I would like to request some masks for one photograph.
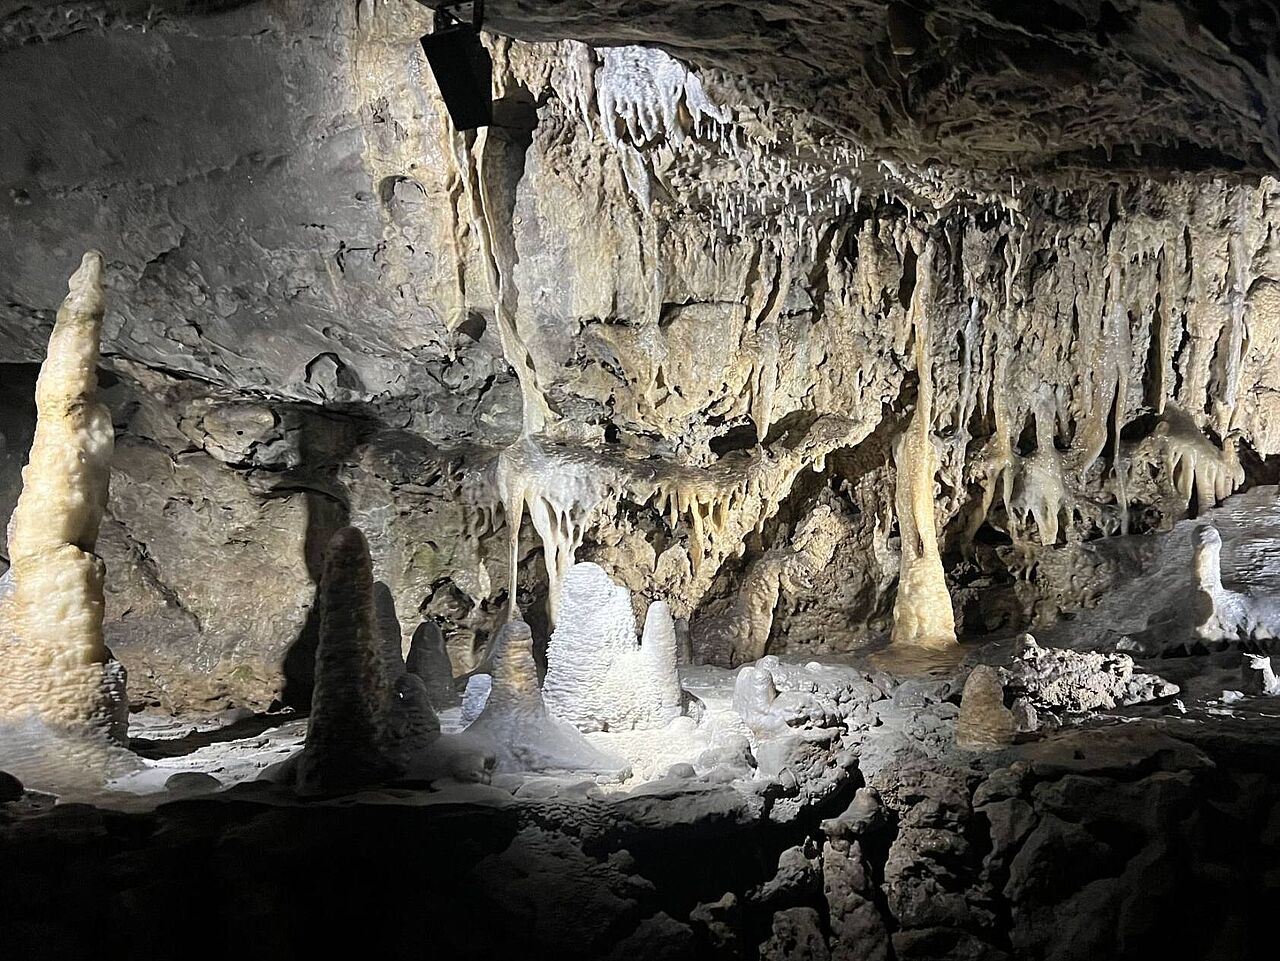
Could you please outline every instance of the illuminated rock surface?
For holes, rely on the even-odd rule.
[[[1275,878],[1275,656],[1280,653],[1280,185],[1275,9],[1260,0],[992,3],[488,2],[496,123],[473,133],[452,131],[418,43],[433,15],[413,0],[0,4],[0,528],[0,608],[0,762],[27,790],[0,776],[1,921],[5,946],[18,956],[99,956],[107,944],[190,945],[225,954],[295,955],[294,937],[355,917],[366,954],[459,957],[1034,958],[1269,957]],[[129,747],[106,748],[126,705],[107,648],[128,668]],[[62,318],[53,323],[75,255],[92,247]],[[49,409],[53,371],[68,374],[70,406]]]

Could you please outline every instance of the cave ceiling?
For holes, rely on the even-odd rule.
[[[535,41],[575,39],[597,46],[656,45],[698,67],[717,67],[769,88],[769,95],[807,110],[838,134],[851,135],[880,156],[1051,179],[1135,171],[1157,174],[1180,170],[1255,173],[1272,170],[1280,160],[1280,63],[1277,59],[1280,12],[1266,0],[1065,0],[943,3],[801,2],[630,2],[626,0],[489,0],[487,28],[511,37]],[[0,39],[7,44],[29,42],[112,21],[156,23],[173,18],[195,18],[254,4],[235,0],[172,0],[45,5],[11,0],[0,5]]]

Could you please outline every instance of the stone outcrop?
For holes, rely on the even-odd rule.
[[[1132,656],[1121,653],[1080,652],[1040,647],[1032,635],[1024,634],[1019,640],[1009,668],[1001,672],[1002,683],[1014,696],[1025,697],[1037,708],[1070,714],[1109,709],[1175,695],[1180,691],[1178,686],[1156,675],[1136,671]]]
[[[402,773],[439,734],[440,727],[421,677],[406,670],[397,653],[393,660],[388,654],[386,625],[377,618],[372,567],[367,541],[359,530],[349,526],[334,533],[326,550],[325,567],[317,597],[319,629],[314,688],[305,746],[297,761],[297,788],[304,793],[337,793],[377,783]]]
[[[990,665],[977,665],[965,681],[956,728],[956,744],[967,750],[997,750],[1013,743],[1016,724],[1013,713],[1005,706],[1003,688],[998,670]]]

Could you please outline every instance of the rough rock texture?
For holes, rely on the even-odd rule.
[[[389,754],[391,709],[395,694],[382,653],[383,648],[374,619],[372,574],[367,543],[357,528],[343,528],[330,539],[319,597],[320,637],[316,661],[316,679],[305,747],[298,764],[298,787],[304,791],[331,791],[379,782],[396,769]]]
[[[956,730],[956,746],[969,750],[996,750],[1013,743],[1015,728],[1014,714],[1004,705],[1004,692],[998,669],[987,665],[977,665],[966,680],[962,694]]]
[[[380,622],[368,544],[360,530],[349,526],[334,533],[328,545],[318,601],[319,632],[315,676],[305,748],[297,758],[297,788],[304,793],[335,793],[373,784],[404,772],[441,732],[424,680],[407,669],[398,651],[399,625]],[[389,637],[396,640],[396,647],[388,647]]]
[[[431,704],[437,711],[460,704],[460,698],[454,686],[452,665],[439,627],[433,621],[425,621],[415,630],[405,661],[405,670],[421,679],[425,685]]]
[[[525,771],[556,771],[618,773],[626,767],[623,760],[591,745],[570,723],[553,715],[545,703],[532,650],[532,634],[528,625],[520,621],[512,621],[501,628],[495,642],[491,691],[478,717],[466,728],[466,737],[480,741],[496,754],[498,772]]]
[[[585,731],[661,728],[682,713],[682,696],[678,677],[675,627],[669,606],[661,600],[650,604],[638,645],[630,595],[626,588],[612,582],[603,569],[593,563],[580,563],[569,569],[560,590],[560,620],[549,641],[544,695],[549,712]]]
[[[1000,677],[1006,687],[1017,696],[1026,696],[1035,707],[1073,714],[1134,704],[1178,694],[1179,687],[1153,674],[1135,672],[1133,658],[1123,653],[1105,654],[1094,652],[1085,653],[1040,647],[1031,635],[1025,634],[1019,639],[1010,668],[1001,671]]]
[[[7,546],[11,566],[0,578],[0,721],[9,726],[35,721],[66,732],[127,741],[127,707],[124,671],[102,641],[104,563],[94,552],[107,499],[113,435],[109,412],[97,399],[97,364],[103,311],[103,255],[90,250],[68,282],[69,292],[61,305],[35,389],[37,418],[28,462],[21,475],[22,488],[8,526]]]
[[[1016,629],[1087,601],[1094,582],[1062,575],[1083,542],[1167,525],[1261,475],[1258,459],[1275,452],[1278,291],[1274,111],[1264,52],[1277,27],[1269,6],[1244,2],[1210,7],[1154,0],[1095,8],[1057,5],[1031,19],[1011,8],[793,5],[761,13],[724,5],[635,10],[618,3],[490,4],[492,27],[542,44],[493,39],[499,122],[478,137],[451,133],[416,45],[430,15],[411,3],[71,4],[61,17],[22,3],[1,7],[0,87],[10,91],[0,222],[17,241],[0,254],[0,362],[25,366],[38,360],[70,252],[96,243],[112,265],[113,306],[104,326],[105,397],[121,437],[99,551],[108,565],[105,640],[131,667],[136,702],[172,708],[307,701],[316,624],[308,614],[327,536],[347,522],[371,533],[376,571],[401,609],[438,620],[458,671],[472,671],[508,608],[541,609],[566,562],[592,559],[631,589],[639,604],[665,597],[707,657],[740,664],[767,652],[853,649],[889,631],[910,524],[934,531],[958,630]],[[934,521],[897,508],[897,442],[912,424],[936,452]],[[20,395],[27,367],[7,367],[0,511],[13,502],[13,440],[31,428]],[[777,573],[816,508],[830,508],[831,562]],[[571,486],[498,484],[505,464],[536,480],[529,458],[549,460]],[[917,283],[930,277],[933,294],[912,319]],[[750,610],[724,615],[753,576]],[[521,486],[531,530],[510,522]],[[920,332],[927,335],[932,376],[920,377]],[[933,388],[930,424],[919,423],[923,384]]]

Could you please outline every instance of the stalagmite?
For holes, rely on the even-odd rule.
[[[544,693],[549,711],[584,731],[619,730],[662,727],[681,713],[680,690],[677,676],[675,629],[669,607],[661,601],[651,605],[644,627],[645,643],[638,646],[630,595],[626,588],[613,583],[598,565],[580,562],[571,569],[562,586],[563,615],[547,646],[548,667]]]
[[[935,511],[935,484],[937,457],[932,438],[933,377],[928,314],[934,293],[932,272],[936,246],[931,239],[917,261],[917,277],[910,304],[910,319],[914,330],[916,367],[919,385],[916,407],[907,431],[894,448],[897,471],[896,508],[901,538],[901,561],[898,591],[893,614],[893,641],[937,648],[956,642],[954,615],[945,582],[937,538]]]
[[[1193,628],[1196,636],[1209,640],[1273,639],[1280,636],[1280,611],[1270,591],[1246,593],[1225,587],[1222,580],[1221,565],[1222,535],[1213,525],[1199,526],[1194,533],[1194,550],[1193,559],[1197,596],[1192,603]]]
[[[298,764],[298,788],[306,793],[348,789],[377,782],[391,775],[395,769],[389,751],[391,710],[395,691],[388,682],[385,661],[385,646],[374,611],[372,566],[367,543],[360,531],[349,526],[335,533],[329,543],[317,599],[320,610],[320,639],[316,654],[315,682],[305,747]]]
[[[123,667],[113,660],[102,639],[104,563],[93,553],[106,503],[114,436],[110,412],[96,400],[99,344],[104,308],[101,253],[90,251],[70,279],[68,295],[59,310],[36,387],[37,425],[18,503],[10,521],[8,543],[11,567],[0,581],[0,719],[13,722],[33,717],[58,730],[101,734],[125,741],[127,722]]]
[[[1013,743],[1015,726],[1013,713],[1004,705],[1003,690],[997,669],[989,665],[978,665],[971,672],[964,686],[956,729],[956,745],[967,750],[996,750]]]
[[[626,766],[624,761],[594,747],[571,725],[550,715],[538,683],[537,669],[532,652],[532,636],[529,626],[521,621],[510,621],[499,630],[494,646],[492,684],[486,703],[479,716],[465,731],[465,737],[484,745],[494,753],[499,772],[542,771],[623,772]]]
[[[437,711],[460,704],[460,698],[453,684],[453,670],[442,632],[435,622],[429,620],[421,623],[414,633],[405,663],[405,670],[423,680],[431,704]]]

